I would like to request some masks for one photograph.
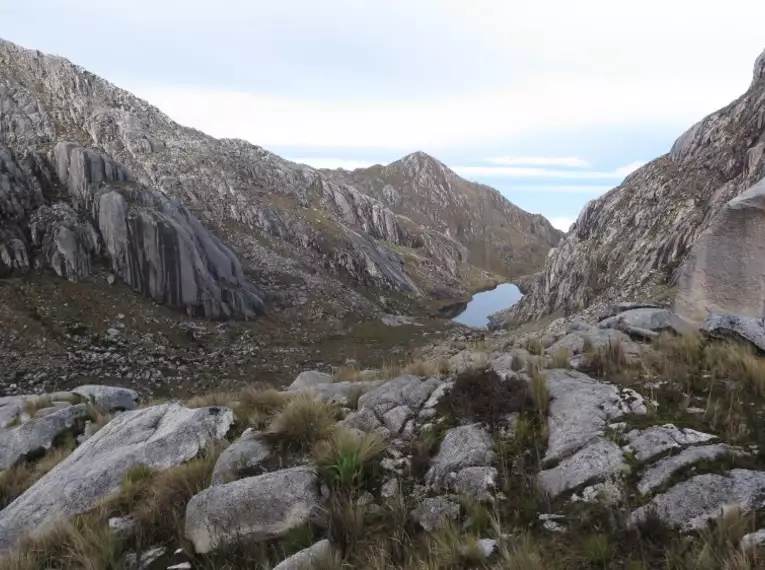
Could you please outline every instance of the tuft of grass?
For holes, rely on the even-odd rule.
[[[533,355],[538,356],[542,355],[544,351],[544,347],[539,337],[532,336],[527,339],[524,347],[529,353]]]
[[[346,489],[351,489],[363,486],[370,476],[374,462],[385,450],[387,445],[384,439],[375,433],[367,433],[359,434],[342,426],[336,426],[328,440],[319,442],[314,447],[313,454],[323,478],[331,484]]]
[[[272,388],[264,389],[248,387],[241,391],[238,398],[238,403],[235,410],[238,419],[247,423],[257,429],[263,429],[273,418],[277,414],[286,407],[291,398]]]
[[[278,443],[291,450],[307,451],[318,442],[331,436],[337,416],[337,410],[334,406],[315,399],[308,395],[300,395],[290,400],[288,404],[275,415],[268,427],[267,434]]]
[[[360,381],[364,378],[358,365],[345,365],[338,367],[333,370],[333,375],[340,381],[348,381],[355,382]]]
[[[547,385],[546,377],[542,372],[537,372],[532,377],[530,388],[530,392],[531,398],[534,404],[534,408],[537,410],[541,417],[546,417],[549,409],[550,394]]]
[[[592,349],[584,353],[583,369],[596,376],[601,377],[607,377],[617,375],[623,371],[627,366],[628,362],[622,341],[617,338],[600,347]]]
[[[473,568],[485,561],[484,554],[479,542],[480,538],[472,533],[462,534],[456,525],[450,525],[429,536],[428,543],[428,552],[430,556],[430,562],[435,564],[437,568]]]
[[[186,402],[186,407],[191,408],[199,408],[213,406],[222,406],[231,407],[232,403],[238,401],[234,394],[226,392],[213,392],[208,394],[195,396]]]
[[[35,417],[37,411],[52,406],[53,402],[51,397],[47,395],[43,395],[38,398],[26,400],[23,409],[30,417]]]
[[[519,535],[514,537],[509,541],[501,541],[499,550],[502,563],[502,568],[530,570],[547,570],[551,567],[545,562],[543,547],[537,543],[533,537],[527,532],[524,532]]]
[[[341,552],[348,554],[359,543],[364,541],[367,533],[366,525],[369,515],[369,506],[354,500],[350,493],[335,493],[329,500],[324,509],[330,542],[340,547]]]
[[[570,354],[569,350],[565,347],[559,347],[555,352],[552,359],[551,367],[553,368],[566,369],[570,368]]]
[[[716,379],[733,379],[739,382],[743,390],[759,397],[765,396],[765,358],[760,357],[753,346],[744,343],[730,342],[723,342],[719,343],[712,343],[704,348],[704,357],[707,368]]]
[[[608,536],[602,533],[587,535],[582,542],[582,549],[585,559],[593,566],[603,568],[607,568],[609,563],[614,555],[614,551],[613,546]]]
[[[521,356],[517,354],[513,354],[511,362],[511,369],[517,372],[524,369],[526,365],[525,359]]]

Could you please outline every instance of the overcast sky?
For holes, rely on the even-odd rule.
[[[431,153],[466,177],[493,185],[520,207],[543,214],[565,229],[586,202],[612,187],[638,165],[666,152],[675,138],[690,125],[743,93],[751,81],[753,61],[765,48],[765,1],[727,0],[724,4],[691,0],[533,0],[189,0],[0,0],[0,36],[30,48],[59,54],[152,102],[178,121],[221,137],[240,137],[292,159],[320,166],[349,168],[391,161],[417,149]]]

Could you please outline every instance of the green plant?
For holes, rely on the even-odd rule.
[[[584,538],[582,542],[582,549],[584,557],[593,565],[605,568],[608,563],[613,558],[613,547],[607,535],[598,533],[590,535]]]
[[[366,433],[360,434],[341,426],[336,426],[328,440],[320,442],[314,447],[313,454],[321,473],[327,482],[341,488],[350,489],[363,486],[371,475],[372,462],[382,454],[386,447],[386,443],[379,435],[372,433]]]
[[[530,393],[535,408],[542,417],[546,416],[548,411],[550,398],[546,377],[543,373],[539,372],[532,376]]]
[[[566,369],[570,368],[570,353],[567,347],[559,347],[553,356],[551,364],[551,368],[555,368]]]

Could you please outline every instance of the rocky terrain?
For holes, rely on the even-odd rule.
[[[765,177],[765,73],[762,54],[756,61],[752,82],[746,93],[726,107],[706,117],[677,139],[669,153],[649,163],[628,176],[622,184],[586,206],[566,237],[548,258],[544,270],[529,294],[515,307],[494,319],[494,327],[504,326],[508,323],[528,321],[553,313],[561,314],[581,310],[598,301],[625,299],[668,299],[668,289],[676,285],[677,271],[692,246],[712,223],[725,204]]]
[[[468,250],[470,263],[511,279],[527,275],[542,267],[550,247],[556,245],[563,234],[552,227],[544,217],[527,213],[506,200],[499,192],[487,186],[464,180],[439,161],[419,151],[385,166],[376,166],[348,171],[326,171],[337,180],[344,180],[379,200],[394,212],[407,217],[416,223],[447,235],[464,245]]]

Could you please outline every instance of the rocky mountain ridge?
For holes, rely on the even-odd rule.
[[[556,245],[564,234],[551,226],[543,216],[527,213],[511,203],[493,188],[463,179],[441,162],[423,152],[416,152],[385,166],[380,165],[348,171],[329,171],[335,178],[344,180],[376,198],[396,213],[406,216],[418,224],[443,233],[464,245],[468,250],[470,263],[512,279],[523,276],[542,266],[550,245]]]
[[[213,317],[249,317],[261,307],[264,299],[276,296],[289,305],[305,305],[305,297],[329,304],[339,319],[350,312],[375,312],[380,292],[388,292],[391,298],[458,297],[496,277],[472,264],[467,246],[444,233],[397,214],[360,188],[309,167],[292,163],[246,141],[213,138],[175,123],[157,109],[66,60],[0,41],[0,139],[7,173],[2,195],[3,219],[14,219],[12,226],[3,221],[0,236],[0,273],[18,272],[36,266],[49,267],[71,279],[80,278],[97,257],[110,257],[115,276],[156,300]],[[102,188],[120,186],[124,195],[127,181],[132,189],[126,219],[133,220],[135,204],[140,204],[141,226],[131,225],[127,242],[150,227],[159,229],[137,249],[124,243],[118,246],[129,257],[117,263],[111,236],[102,233],[102,220],[91,226],[82,217],[94,216],[94,203],[110,202],[101,196]],[[544,251],[557,240],[557,234],[539,220],[540,231],[532,236],[519,227],[518,237]],[[76,152],[79,162],[67,171],[62,144]],[[231,292],[245,288],[253,298],[231,300]],[[171,251],[191,252],[184,262]],[[216,308],[204,301],[212,293]],[[173,236],[161,238],[169,227]],[[217,260],[232,265],[224,270]]]
[[[495,316],[492,327],[500,327],[512,322],[525,322],[552,313],[572,313],[583,309],[598,301],[628,299],[669,298],[666,291],[675,285],[678,269],[693,245],[726,203],[751,187],[765,176],[765,52],[757,60],[751,85],[741,97],[697,123],[679,137],[668,154],[656,159],[629,175],[622,184],[586,206],[565,238],[548,257],[544,271],[527,296],[514,307]]]

